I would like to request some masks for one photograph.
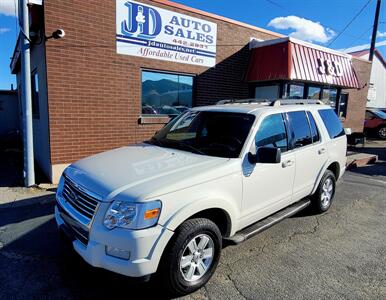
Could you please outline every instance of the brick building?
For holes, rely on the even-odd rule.
[[[62,171],[70,163],[83,157],[113,148],[141,141],[148,138],[172,117],[188,107],[212,104],[221,99],[254,97],[315,98],[326,100],[337,109],[345,126],[355,131],[362,131],[368,83],[371,66],[369,62],[314,45],[286,38],[280,34],[164,0],[143,0],[139,2],[124,0],[109,1],[51,0],[29,7],[32,45],[31,52],[34,139],[35,159],[40,167],[53,182],[57,182]],[[273,45],[292,48],[301,45],[296,60],[308,69],[298,76],[288,69],[295,59],[288,54],[256,59],[255,55],[263,55],[260,50]],[[268,62],[280,61],[287,74],[277,73],[275,77],[260,77],[260,60]],[[20,81],[19,45],[17,43],[10,67]],[[314,57],[316,63],[310,63],[311,56],[304,56],[302,51],[307,48],[324,53],[322,57]],[[45,38],[59,28],[65,29],[65,37],[60,39]],[[316,70],[310,71],[311,66]]]

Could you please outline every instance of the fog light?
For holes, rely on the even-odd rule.
[[[130,258],[130,251],[121,249],[114,247],[110,246],[106,246],[106,254],[110,256],[116,257],[122,259],[129,260]]]

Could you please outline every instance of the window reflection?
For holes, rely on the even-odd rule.
[[[255,88],[255,98],[258,99],[267,99],[271,100],[274,99],[278,99],[279,95],[279,85],[271,85],[269,86],[259,86]]]
[[[290,84],[286,84],[285,87],[285,98],[290,99],[303,99],[304,91],[304,86],[302,85]]]
[[[307,98],[309,99],[313,99],[317,100],[320,99],[321,88],[320,87],[316,87],[310,86],[309,85]]]
[[[337,96],[337,89],[332,89],[324,88],[323,91],[322,97],[322,101],[329,105],[334,109],[336,108]]]
[[[154,115],[157,114],[173,116],[179,115],[182,112],[192,107],[193,85],[193,77],[184,75],[164,73],[147,71],[142,71],[142,114]]]

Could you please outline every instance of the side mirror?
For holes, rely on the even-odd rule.
[[[273,164],[282,162],[281,161],[281,152],[280,148],[265,147],[261,147],[257,149],[257,153],[256,154],[248,153],[248,158],[249,162],[253,164],[260,163],[268,163]]]

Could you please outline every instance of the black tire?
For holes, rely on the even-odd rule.
[[[326,212],[331,206],[335,193],[336,184],[336,180],[335,176],[333,172],[329,170],[326,170],[319,184],[317,189],[311,198],[311,205],[315,212],[320,213]],[[326,187],[328,183],[331,183],[332,188],[329,201],[327,201],[326,194],[327,196],[326,190],[323,189],[326,188]]]
[[[385,140],[386,140],[386,126],[384,125],[382,126],[380,126],[377,130],[377,135],[380,139]]]
[[[206,284],[216,270],[220,257],[222,246],[222,236],[216,224],[209,220],[204,218],[198,218],[196,219],[190,219],[181,224],[176,231],[174,238],[169,243],[164,252],[160,263],[159,276],[168,295],[173,297],[182,296],[194,292]],[[214,249],[212,259],[205,273],[203,273],[202,277],[194,281],[189,281],[184,278],[183,272],[180,268],[180,263],[183,255],[188,249],[188,245],[196,236],[199,240],[199,235],[207,237],[210,237]],[[198,267],[194,272],[198,271]]]

